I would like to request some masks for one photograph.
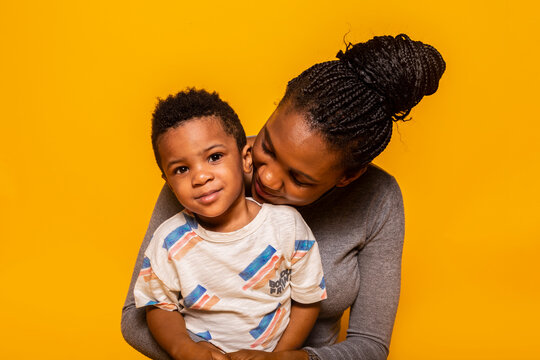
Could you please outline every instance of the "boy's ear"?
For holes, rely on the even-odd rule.
[[[174,193],[173,189],[172,188],[168,182],[166,177],[164,173],[162,172],[161,176],[163,180],[164,180],[166,184],[173,193]]]
[[[252,169],[252,147],[249,145],[245,145],[243,149],[241,154],[242,158],[242,162],[243,170],[246,173],[251,173]]]
[[[352,174],[347,174],[349,175],[344,174],[338,181],[335,186],[338,187],[344,187],[348,185],[352,182],[357,179],[366,172],[367,168],[367,166],[365,166],[354,173]]]

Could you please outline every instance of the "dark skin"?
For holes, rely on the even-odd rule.
[[[149,305],[146,309],[146,314],[148,326],[155,339],[172,358],[176,360],[227,360],[231,358],[212,345],[204,342],[200,343],[193,342],[188,335],[183,317],[178,311],[167,311]]]
[[[219,224],[219,228],[210,228],[222,231],[233,231],[249,222],[254,216],[243,204],[258,206],[245,199],[242,188],[237,189],[234,185],[242,186],[241,173],[249,173],[251,169],[251,158],[248,145],[240,155],[234,138],[226,133],[212,118],[196,118],[177,128],[171,129],[157,141],[165,179],[181,203],[188,209],[196,213],[200,221],[205,220],[204,224],[208,226],[206,219],[216,220],[212,224]],[[189,337],[183,316],[177,311],[167,311],[149,305],[147,309],[147,322],[150,330],[156,340],[173,359],[189,360],[193,359],[204,360],[244,359],[258,358],[267,353],[249,350],[226,354],[208,342],[195,343]],[[274,350],[276,355],[301,347],[313,326],[319,313],[320,303],[302,304],[293,301],[291,305],[290,321]],[[205,188],[218,189],[218,200],[201,204],[197,197]],[[230,219],[248,219],[230,229],[231,223]],[[224,217],[222,213],[228,214],[238,208],[232,217]],[[214,157],[214,152],[220,155]],[[201,212],[207,217],[202,217]]]
[[[292,105],[286,103],[280,105],[271,116],[257,137],[248,139],[248,145],[252,145],[253,165],[254,169],[251,174],[245,174],[246,188],[257,201],[298,206],[310,204],[334,187],[343,187],[355,180],[365,172],[366,167],[351,175],[346,175],[340,164],[341,155],[338,151],[331,149],[320,134],[310,129],[305,120],[305,115],[295,109]],[[238,360],[308,360],[307,352],[297,349],[301,347],[315,322],[313,311],[319,312],[319,306],[314,307],[293,303],[291,310],[291,321],[273,353],[247,349],[225,354],[208,342],[195,343],[190,339],[185,328],[185,323],[181,314],[175,311],[171,313],[150,306],[147,311],[147,320],[150,329],[157,341],[174,359],[221,360],[227,359]],[[170,327],[163,325],[151,325],[156,320],[163,320],[165,316],[170,317],[167,321],[156,321],[156,323],[168,323]],[[301,319],[311,318],[308,324]]]
[[[292,104],[284,103],[279,106],[270,117],[254,141],[252,153],[254,170],[251,181],[251,194],[257,201],[262,202],[300,206],[311,204],[333,188],[346,186],[363,174],[367,167],[346,175],[341,162],[342,156],[341,152],[332,148],[320,134],[309,127],[305,114],[296,110]]]
[[[321,135],[308,127],[305,114],[296,110],[292,104],[284,103],[279,106],[270,117],[255,139],[249,137],[248,144],[252,145],[253,162],[254,170],[252,176],[247,179],[246,184],[250,184],[249,189],[251,194],[257,201],[298,206],[306,205],[315,201],[334,187],[342,187],[346,186],[364,174],[367,166],[347,176],[341,166],[341,153],[331,149]],[[228,354],[232,360],[308,360],[308,353],[302,350],[281,350],[272,352],[268,352],[249,350],[242,350]]]
[[[239,351],[227,354],[231,360],[274,360],[289,359],[293,360],[308,359],[307,353],[302,350],[289,350],[292,349],[299,349],[302,345],[314,324],[316,319],[312,316],[306,315],[314,311],[312,303],[307,305],[297,303],[291,310],[290,322],[282,337],[273,352],[268,352],[244,349]],[[316,311],[320,310],[317,305]],[[298,334],[304,334],[299,337]],[[308,329],[307,333],[304,329]]]
[[[224,354],[220,349],[207,342],[193,342],[188,334],[183,316],[177,311],[169,311],[150,306],[146,307],[146,313],[148,326],[155,339],[174,360],[224,360],[228,359],[237,360],[262,359],[307,359],[307,353],[301,350],[289,350],[300,348],[307,337],[315,322],[320,308],[320,303],[306,304],[294,303],[291,309],[290,322],[273,352],[268,352],[252,350],[241,350],[236,352]]]

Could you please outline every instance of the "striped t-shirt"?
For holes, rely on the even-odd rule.
[[[135,286],[134,293],[137,307],[153,305],[166,310],[178,310],[183,314],[187,329],[212,343],[226,352],[247,349],[272,351],[288,324],[292,299],[300,303],[314,303],[326,298],[326,290],[318,247],[311,231],[297,211],[292,207],[280,205],[263,204],[255,218],[243,228],[229,233],[209,232],[197,224],[196,220],[185,212],[176,214],[158,227],[145,253],[144,262]]]

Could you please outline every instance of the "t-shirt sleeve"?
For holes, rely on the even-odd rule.
[[[176,272],[171,262],[167,260],[166,255],[159,252],[156,255],[152,250],[156,247],[154,243],[151,243],[145,254],[142,266],[134,288],[134,294],[136,307],[142,307],[152,305],[165,310],[171,311],[180,309],[179,300],[179,280]]]
[[[295,301],[306,304],[317,302],[326,299],[326,288],[319,250],[317,243],[310,229],[299,213],[295,213],[295,240],[294,249],[291,258],[291,298]]]

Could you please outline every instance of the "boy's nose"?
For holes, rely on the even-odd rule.
[[[193,175],[192,180],[192,185],[195,186],[200,186],[205,184],[213,179],[213,176],[211,172],[202,170],[198,171]]]

